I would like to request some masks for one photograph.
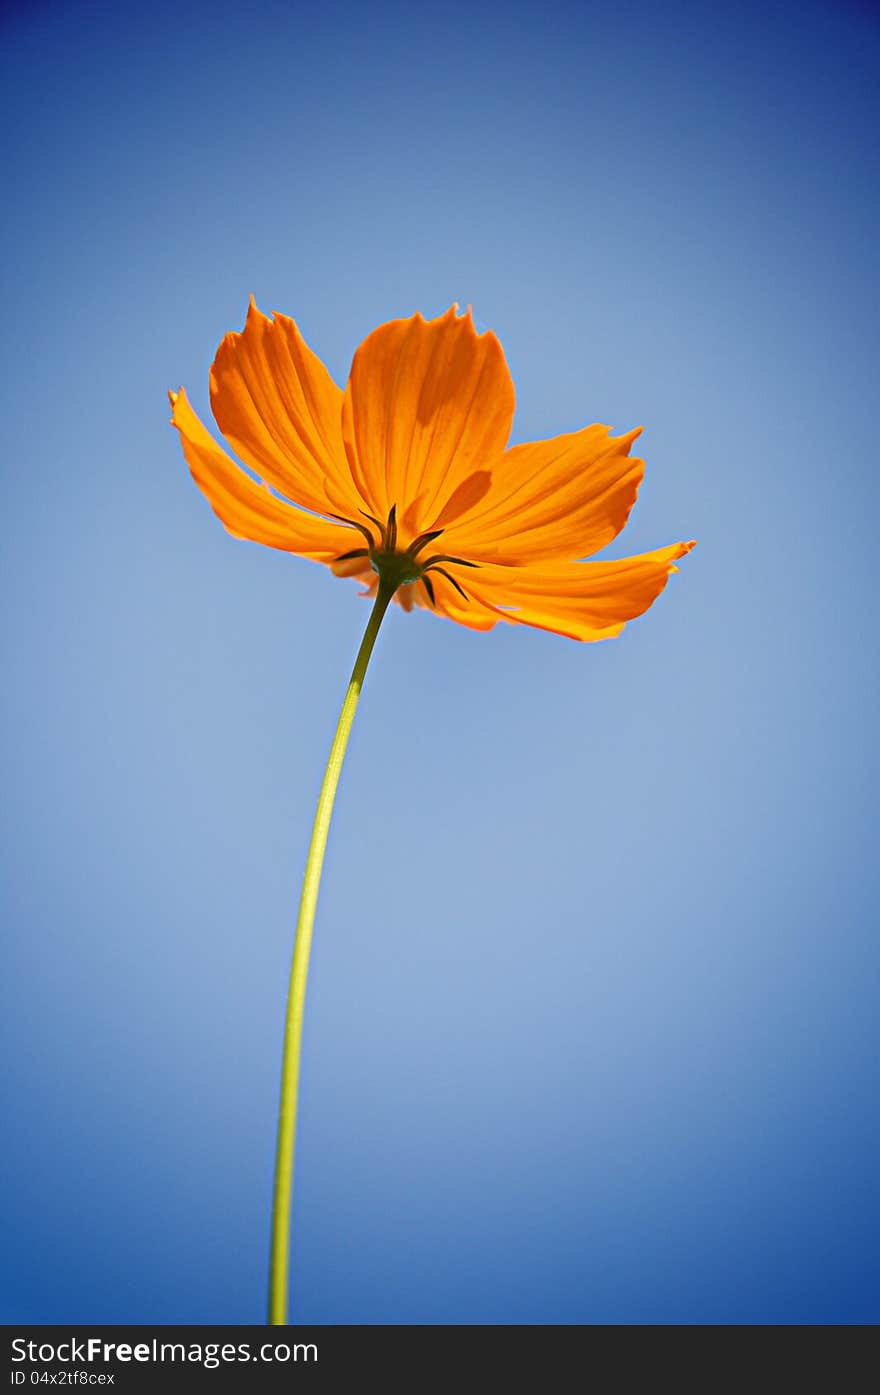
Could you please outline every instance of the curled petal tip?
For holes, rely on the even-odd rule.
[[[675,572],[680,569],[671,563],[679,560],[691,552],[696,545],[696,540],[691,540],[686,542],[682,542],[677,545],[670,560],[670,572]]]
[[[254,320],[267,318],[257,305],[254,294],[250,293],[246,318],[246,324]]]
[[[178,399],[179,391],[175,391],[170,389],[168,391],[168,396],[170,404],[173,409]]]

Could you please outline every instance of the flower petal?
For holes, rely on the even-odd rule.
[[[448,529],[443,548],[468,557],[512,565],[548,560],[572,560],[591,555],[612,541],[626,524],[644,473],[644,461],[629,456],[630,447],[640,434],[640,428],[618,437],[611,436],[608,427],[595,424],[579,432],[516,446],[507,451],[492,473],[492,482],[484,500]]]
[[[444,316],[426,322],[420,314],[386,323],[371,333],[356,351],[344,397],[342,420],[345,447],[353,477],[362,495],[370,500],[370,511],[384,521],[394,505],[412,537],[433,527],[455,496],[467,507],[487,489],[489,472],[503,452],[512,424],[515,392],[500,344],[492,332],[477,335],[470,313],[459,318],[454,305]],[[487,476],[469,485],[474,474]]]
[[[617,635],[628,621],[644,613],[662,591],[671,573],[677,570],[673,563],[696,546],[693,541],[679,543],[656,551],[615,561],[562,563],[512,567],[488,564],[467,573],[466,588],[471,595],[509,622],[527,624],[581,640],[593,640]]]
[[[294,502],[313,511],[355,516],[365,503],[355,488],[347,463],[341,432],[342,393],[318,357],[308,348],[293,319],[277,313],[272,320],[258,310],[252,297],[243,332],[226,334],[218,350],[210,374],[211,405],[219,428],[243,461],[264,480]]]
[[[493,628],[501,617],[495,609],[474,596],[465,578],[465,585],[469,598],[465,601],[451,583],[438,572],[433,570],[429,573],[436,601],[432,608],[420,584],[413,587],[417,603],[439,614],[471,629],[479,631],[487,631]]]
[[[194,478],[219,518],[233,535],[327,563],[350,548],[353,535],[350,529],[303,512],[277,499],[268,488],[252,480],[216,443],[194,412],[182,387],[178,393],[169,392],[172,409],[172,423],[179,431],[184,454]]]

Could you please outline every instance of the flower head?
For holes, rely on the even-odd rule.
[[[641,428],[616,437],[604,426],[507,448],[514,410],[514,389],[499,341],[492,332],[477,334],[470,313],[459,317],[456,306],[430,322],[417,315],[378,326],[357,349],[344,393],[305,342],[293,320],[281,314],[265,317],[252,300],[243,332],[226,334],[209,374],[211,403],[218,427],[255,479],[225,454],[194,413],[183,389],[171,394],[172,416],[194,479],[233,535],[301,555],[376,589],[380,576],[397,587],[394,597],[407,611],[420,604],[473,629],[490,630],[500,619],[590,641],[615,635],[654,601],[692,541],[617,561],[582,561],[608,544],[624,527],[642,479],[644,463],[628,454]]]

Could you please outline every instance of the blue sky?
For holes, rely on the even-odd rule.
[[[344,685],[367,613],[355,587],[317,566],[229,538],[190,481],[168,418],[166,388],[181,385],[207,414],[207,371],[221,335],[242,325],[248,298],[291,315],[341,384],[359,340],[383,320],[460,302],[500,335],[517,388],[516,442],[606,421],[619,431],[641,423],[648,476],[616,556],[695,536],[700,542],[653,610],[616,640],[588,646],[510,625],[482,637],[429,615],[393,613],[378,643],[341,786],[319,911],[309,997],[295,1214],[293,1319],[305,1322],[862,1322],[879,1320],[876,867],[869,836],[877,782],[874,409],[877,377],[878,21],[871,5],[631,4],[414,6],[186,5],[31,4],[4,8],[2,56],[5,131],[3,701],[6,1118],[4,1321],[261,1322],[281,1032],[295,906],[318,785]]]

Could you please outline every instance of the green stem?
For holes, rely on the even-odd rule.
[[[289,985],[282,1072],[274,1189],[269,1288],[269,1324],[287,1324],[291,1205],[304,1002],[314,920],[329,826],[341,769],[363,682],[382,619],[397,585],[383,578],[359,649],[334,736],[318,801],[302,888]]]

